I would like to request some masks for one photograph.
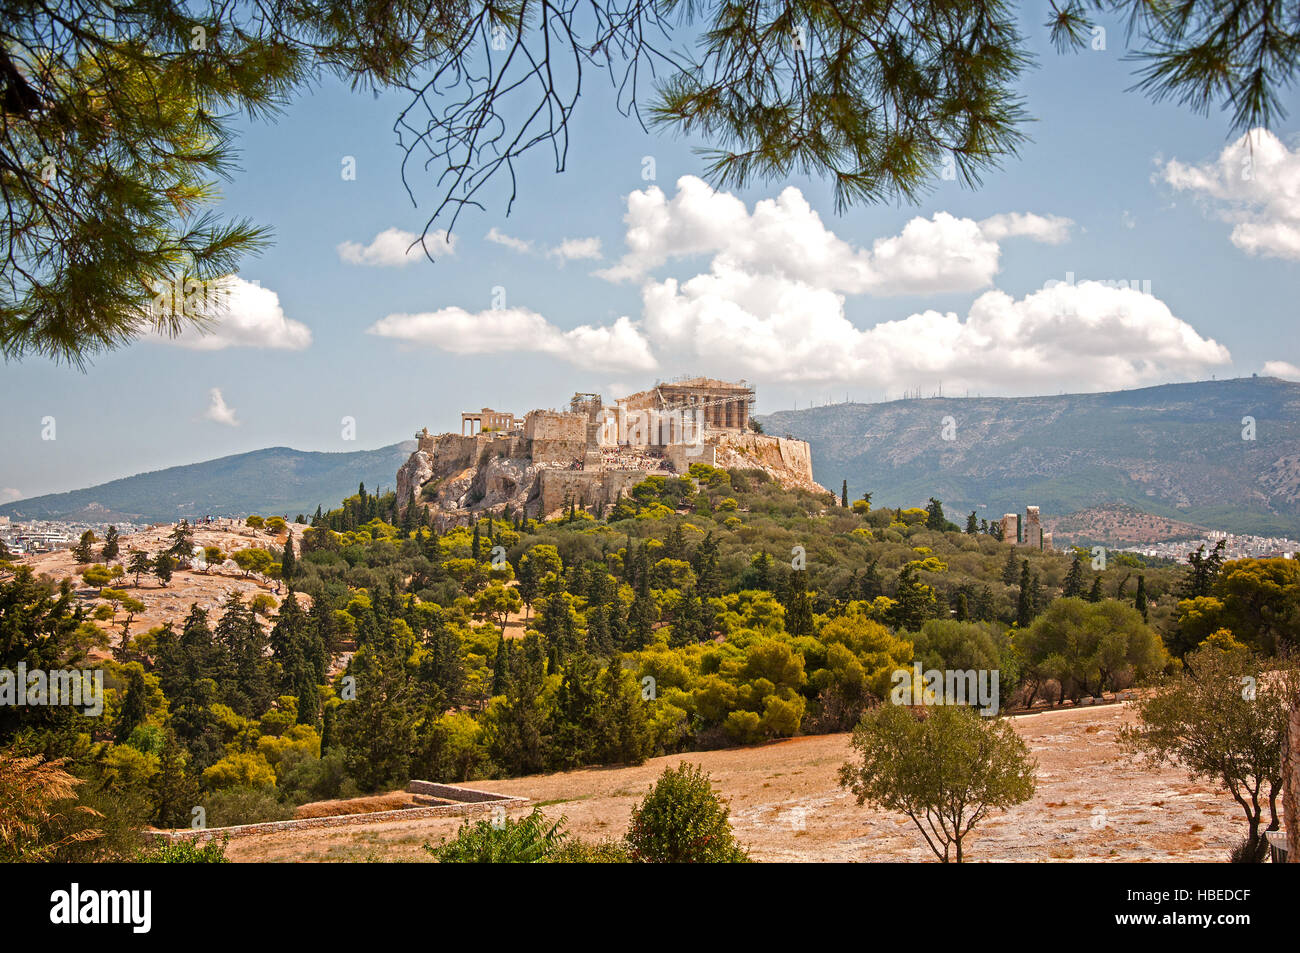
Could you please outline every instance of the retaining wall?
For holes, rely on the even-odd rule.
[[[527,803],[527,798],[423,781],[412,781],[407,788],[412,794],[432,796],[458,802],[452,804],[323,817],[295,819],[225,827],[155,831],[148,832],[156,841],[173,843],[184,841],[205,842],[218,838],[236,838],[319,828],[353,826],[399,820],[416,820],[452,816],[466,816],[488,812],[498,805],[505,806]]]

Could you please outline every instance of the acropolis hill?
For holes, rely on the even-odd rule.
[[[427,509],[436,522],[449,526],[474,513],[510,510],[534,517],[551,517],[572,503],[591,510],[612,504],[649,475],[685,475],[694,462],[732,469],[763,470],[784,486],[827,492],[813,480],[809,445],[804,441],[760,434],[749,417],[755,391],[746,383],[697,377],[664,382],[605,406],[597,394],[575,393],[565,411],[534,409],[521,417],[488,408],[463,414],[461,432],[430,435],[426,429],[417,434],[418,448],[397,473],[397,499],[402,510],[413,503]]]

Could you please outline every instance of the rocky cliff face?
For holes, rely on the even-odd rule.
[[[438,521],[453,523],[475,512],[501,512],[507,508],[535,517],[556,515],[572,502],[589,509],[612,504],[651,473],[634,469],[574,468],[578,459],[588,457],[582,446],[567,446],[558,454],[554,440],[531,440],[516,434],[507,436],[446,434],[421,438],[418,448],[397,472],[397,498],[402,511],[414,501]],[[723,433],[712,436],[697,459],[731,469],[762,470],[784,486],[827,492],[813,481],[809,446],[802,441],[751,434]]]
[[[467,437],[452,433],[425,439],[397,473],[397,497],[402,510],[414,499],[437,515],[486,510],[523,509],[533,489],[537,470],[532,461],[527,441],[522,438],[486,435]]]

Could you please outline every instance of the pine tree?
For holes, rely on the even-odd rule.
[[[693,564],[696,574],[698,590],[703,597],[712,597],[720,595],[722,579],[718,556],[719,550],[718,544],[710,531],[697,547],[694,555]]]
[[[178,828],[190,825],[193,807],[200,805],[201,794],[196,780],[187,773],[187,753],[180,743],[174,731],[169,728],[158,758],[158,770],[150,782],[154,803],[158,804],[152,819],[161,828]]]
[[[93,547],[97,540],[92,530],[86,530],[81,536],[79,542],[72,549],[72,553],[77,563],[86,564],[94,561],[94,552]]]
[[[167,552],[159,553],[153,563],[153,573],[160,580],[162,587],[166,588],[173,575],[173,561],[171,557]]]
[[[896,604],[893,611],[893,622],[896,627],[913,631],[919,630],[926,620],[937,617],[937,599],[934,589],[919,578],[916,566],[909,562],[899,573],[894,597]]]
[[[972,511],[968,516],[965,531],[966,534],[971,535],[977,535],[979,532],[979,528],[977,522],[976,511]]]
[[[120,550],[120,544],[118,531],[114,525],[110,525],[105,533],[104,542],[100,555],[102,560],[107,564],[118,557]]]
[[[926,510],[927,514],[926,527],[931,530],[941,532],[946,530],[948,524],[944,514],[941,501],[934,497],[930,497],[928,503]]]
[[[136,587],[139,587],[141,574],[153,572],[153,561],[147,552],[132,549],[126,570],[134,574]]]
[[[171,545],[165,552],[176,560],[188,559],[195,551],[193,543],[193,532],[187,520],[182,519],[177,525],[169,537]]]

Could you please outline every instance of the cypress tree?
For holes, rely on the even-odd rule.
[[[337,704],[327,704],[322,711],[321,756],[324,757],[329,749],[335,745],[335,728]]]
[[[795,570],[791,574],[788,598],[786,604],[786,629],[792,635],[797,636],[812,635],[814,624],[811,598],[807,590],[806,577],[806,570]]]
[[[1102,581],[1100,576],[1096,576],[1094,580],[1093,584],[1087,596],[1087,600],[1092,603],[1100,602],[1102,598]]]
[[[1018,565],[1014,548],[1009,548],[1002,575],[1002,580],[1006,586],[1016,585],[1022,574]]]
[[[1148,618],[1148,603],[1144,575],[1139,575],[1134,602],[1135,608],[1141,613],[1144,623]]]
[[[146,717],[146,704],[145,700],[146,690],[144,679],[140,670],[133,666],[128,671],[127,685],[121,710],[114,731],[114,741],[120,744],[128,739],[135,727],[143,723]]]
[[[1062,593],[1063,597],[1078,597],[1083,595],[1083,572],[1081,559],[1077,551],[1072,561],[1070,568],[1064,581]]]
[[[848,507],[847,484],[846,479],[842,482],[841,501],[841,505],[844,509]]]
[[[296,557],[294,549],[293,532],[289,530],[281,561],[281,575],[286,585],[291,587],[296,568]]]
[[[967,597],[964,592],[958,592],[956,598],[955,613],[954,618],[958,621],[967,621],[969,618],[969,609]]]
[[[1031,590],[1031,574],[1027,558],[1022,564],[1019,586],[1020,590],[1017,602],[1017,623],[1019,627],[1023,628],[1029,625],[1033,617],[1033,598]]]
[[[500,638],[495,660],[492,687],[492,695],[497,696],[505,694],[509,671],[509,644],[503,634]]]

